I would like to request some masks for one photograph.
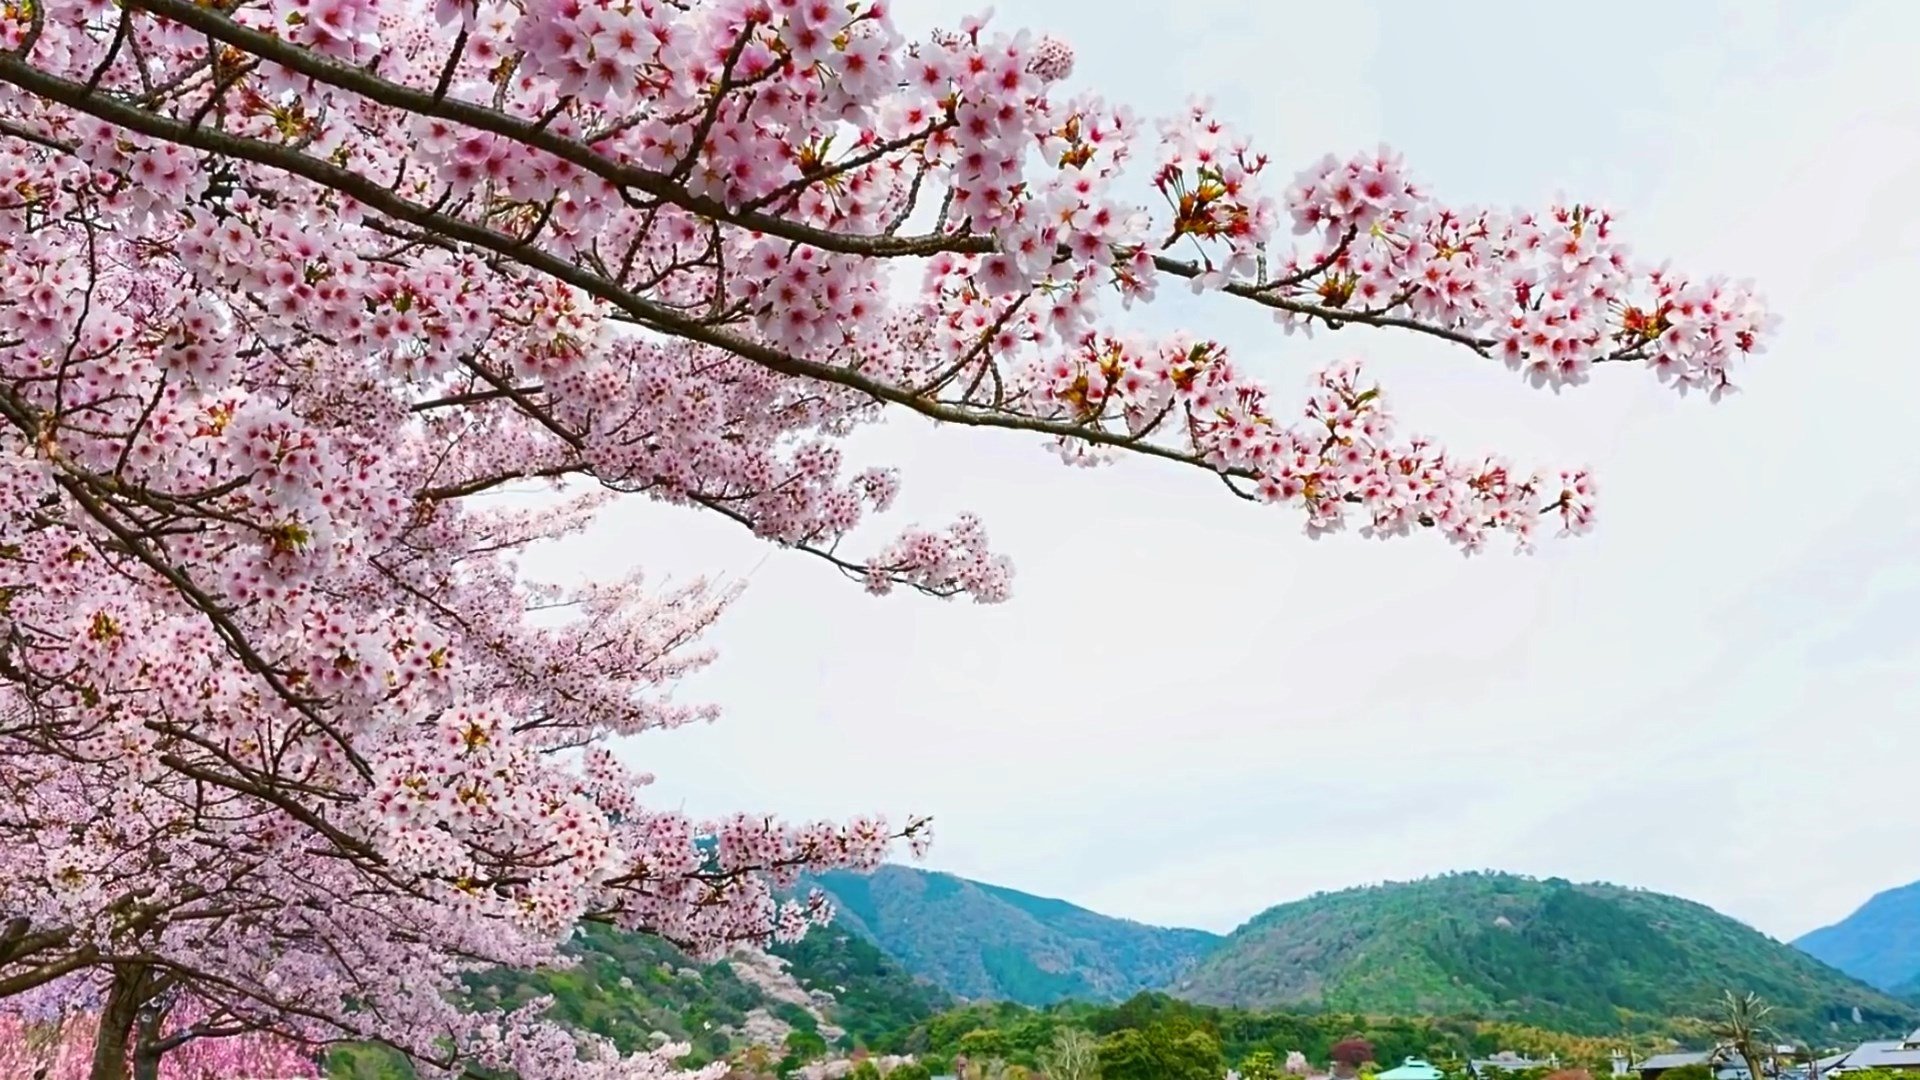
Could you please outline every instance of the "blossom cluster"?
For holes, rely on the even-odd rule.
[[[193,1039],[160,1059],[158,1080],[203,1080],[208,1077],[271,1077],[280,1080],[307,1080],[320,1076],[312,1054],[304,1051],[293,1041],[270,1035],[254,1034]],[[42,1020],[27,1020],[15,1014],[0,1012],[0,1075],[45,1080],[86,1080],[90,1078],[97,1022],[85,1014],[60,1015]]]
[[[115,953],[163,959],[187,1014],[228,1016],[292,1040],[383,1039],[433,1070],[514,1069],[526,1078],[671,1076],[674,1048],[628,1055],[523,1010],[461,1014],[446,994],[474,964],[546,964],[584,918],[663,935],[700,954],[802,932],[831,912],[795,889],[805,872],[876,865],[900,839],[924,846],[924,820],[791,824],[758,812],[701,820],[654,808],[615,740],[715,717],[675,690],[714,658],[698,642],[735,594],[704,582],[660,586],[638,574],[562,587],[528,579],[521,553],[589,527],[614,498],[644,497],[714,515],[828,564],[873,591],[1006,599],[1013,569],[972,514],[867,537],[897,501],[899,474],[855,457],[851,435],[893,413],[1028,433],[1074,463],[1147,455],[1208,472],[1248,501],[1288,508],[1310,533],[1437,534],[1467,551],[1592,526],[1595,483],[1585,471],[1525,467],[1401,434],[1387,395],[1350,362],[1314,375],[1305,402],[1283,407],[1231,344],[1202,334],[1135,335],[1120,324],[1172,278],[1213,302],[1263,307],[1288,331],[1388,327],[1500,362],[1555,390],[1585,382],[1598,364],[1638,362],[1682,390],[1720,395],[1767,339],[1771,317],[1746,285],[1639,264],[1609,210],[1581,203],[1503,212],[1439,202],[1390,150],[1316,162],[1282,189],[1270,158],[1203,102],[1157,125],[1072,84],[1067,44],[967,20],[956,31],[910,36],[880,0],[153,0],[41,2],[0,6],[0,984],[90,1008],[145,987]]]

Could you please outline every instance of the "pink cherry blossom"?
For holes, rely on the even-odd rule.
[[[126,1054],[188,1032],[174,1055],[373,1039],[405,1050],[428,1076],[504,1068],[532,1080],[678,1077],[681,1046],[629,1054],[549,1022],[539,1001],[509,1013],[460,1011],[450,993],[469,969],[547,964],[583,919],[665,936],[698,954],[800,934],[831,911],[792,889],[805,871],[877,865],[900,839],[924,851],[925,820],[790,823],[761,811],[700,820],[652,806],[625,737],[715,718],[678,687],[714,658],[699,642],[734,590],[632,575],[562,587],[525,574],[524,551],[589,527],[609,501],[639,496],[711,514],[826,563],[868,590],[1003,601],[1013,567],[970,513],[873,535],[902,478],[856,454],[850,435],[891,415],[1023,432],[1073,465],[1137,454],[1197,469],[1247,502],[1281,507],[1310,534],[1437,535],[1467,552],[1593,528],[1596,482],[1583,468],[1535,468],[1412,435],[1357,360],[1299,379],[1252,341],[1130,331],[1126,309],[1197,290],[1195,305],[1256,305],[1291,333],[1368,326],[1427,336],[1559,392],[1633,361],[1680,391],[1723,396],[1772,323],[1748,285],[1638,263],[1610,209],[1579,202],[1507,211],[1441,202],[1389,148],[1319,160],[1293,176],[1204,101],[1152,126],[1073,80],[1071,48],[972,19],[950,33],[908,34],[885,3],[829,0],[140,0],[42,0],[0,9],[0,1018],[97,1027],[62,1039],[96,1076],[121,1076]]]
[[[218,1034],[218,1025],[201,1024],[208,1033],[194,1038],[187,1024],[159,1030],[159,1039],[181,1041],[158,1058],[158,1080],[206,1080],[230,1077],[271,1077],[277,1080],[302,1080],[321,1076],[312,1053],[303,1050],[290,1040],[254,1033]],[[95,1052],[97,1020],[84,1014],[61,1014],[29,1019],[14,1013],[0,1012],[0,1076],[57,1080],[88,1080]]]

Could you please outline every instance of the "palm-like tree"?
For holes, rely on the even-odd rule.
[[[1737,995],[1727,990],[1720,1005],[1720,1015],[1714,1020],[1713,1033],[1722,1043],[1736,1052],[1746,1063],[1751,1080],[1765,1080],[1764,1065],[1770,1055],[1762,1051],[1762,1046],[1771,1047],[1775,1041],[1768,1021],[1773,1009],[1754,993]]]
[[[1076,1028],[1064,1028],[1057,1032],[1054,1042],[1041,1055],[1041,1067],[1048,1080],[1095,1080],[1098,1073],[1098,1042],[1089,1032]]]

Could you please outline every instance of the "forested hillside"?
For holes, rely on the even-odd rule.
[[[755,1044],[767,1046],[794,1064],[828,1051],[887,1045],[952,1002],[943,990],[914,977],[860,936],[836,927],[816,930],[796,944],[775,946],[766,956],[743,954],[729,961],[697,967],[672,946],[655,937],[623,933],[596,926],[586,928],[572,950],[581,962],[573,968],[532,972],[497,970],[468,980],[475,1001],[512,1008],[541,996],[552,996],[551,1015],[571,1027],[607,1036],[626,1049],[647,1045],[656,1032],[693,1045],[692,1064],[716,1060]],[[388,1054],[362,1047],[334,1053],[330,1075],[341,1080],[389,1080],[413,1075]]]
[[[1040,897],[951,875],[889,865],[868,876],[837,871],[817,879],[839,906],[838,924],[866,935],[909,970],[962,997],[1042,1004],[1067,999],[1113,1001],[1172,982],[1219,941],[1217,935],[1198,930],[1161,928],[1099,914],[1060,900]]]
[[[1878,893],[1841,922],[1808,933],[1794,943],[1809,954],[1866,982],[1905,995],[1920,994],[1920,882]]]
[[[1665,895],[1614,886],[1476,873],[1332,893],[1272,908],[1245,924],[1174,986],[1178,994],[1204,1002],[1266,1008],[1302,1005],[1372,1013],[1481,1015],[1524,1021],[1559,1030],[1604,1034],[1638,1022],[1698,1014],[1726,989],[1757,992],[1776,1006],[1776,1018],[1787,1031],[1830,1030],[1841,1039],[1909,1029],[1920,1015],[1912,1005],[1865,985],[1704,905]]]

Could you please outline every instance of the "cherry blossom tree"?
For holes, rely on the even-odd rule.
[[[522,551],[587,527],[609,499],[635,495],[718,515],[885,593],[900,588],[991,603],[1009,595],[1012,569],[971,516],[866,542],[862,526],[895,499],[896,473],[845,461],[844,438],[887,415],[1025,432],[1075,465],[1138,456],[1196,469],[1241,499],[1292,511],[1311,533],[1436,534],[1467,551],[1591,527],[1595,483],[1583,470],[1538,471],[1400,434],[1386,397],[1355,363],[1318,373],[1302,405],[1283,407],[1223,340],[1127,330],[1128,312],[1175,290],[1266,310],[1287,333],[1368,326],[1427,336],[1556,390],[1586,382],[1596,364],[1641,364],[1677,389],[1721,396],[1770,323],[1748,287],[1634,263],[1606,209],[1581,203],[1506,213],[1439,202],[1388,150],[1314,162],[1288,182],[1205,105],[1153,125],[1073,84],[1067,45],[982,25],[910,38],[880,0],[5,0],[0,28],[0,1003],[57,999],[100,1016],[90,1076],[115,1079],[171,1036],[382,1040],[436,1072],[510,1069],[525,1077],[667,1077],[683,1047],[628,1053],[542,1021],[539,1002],[507,1016],[456,1007],[460,974],[482,964],[545,964],[580,919],[661,935],[696,953],[803,931],[830,913],[818,898],[783,899],[803,871],[876,864],[897,840],[925,843],[924,821],[787,824],[760,813],[704,822],[649,808],[609,741],[714,715],[673,695],[732,592],[703,582],[653,586],[636,576],[563,588],[522,574]],[[554,489],[536,509],[484,497],[532,484]]]
[[[315,1062],[290,1041],[254,1034],[203,1038],[181,1037],[182,1032],[168,1032],[154,1042],[136,1074],[159,1080],[238,1080],[244,1078],[303,1080],[319,1076]],[[86,1080],[92,1070],[97,1022],[71,1015],[34,1023],[14,1014],[0,1013],[0,1076],[25,1080]]]

